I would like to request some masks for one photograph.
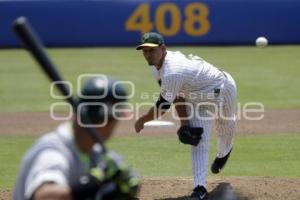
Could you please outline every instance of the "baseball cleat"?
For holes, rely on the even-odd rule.
[[[220,158],[216,157],[211,167],[211,169],[212,173],[217,174],[223,169],[227,161],[230,156],[232,149],[232,147],[228,154],[224,157]]]
[[[192,193],[189,199],[194,200],[207,200],[208,198],[208,193],[205,187],[203,186],[199,186],[198,184],[198,186],[194,188]]]

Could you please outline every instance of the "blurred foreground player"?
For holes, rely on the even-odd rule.
[[[91,138],[84,126],[96,125],[96,132],[105,143],[111,136],[119,118],[124,114],[120,108],[125,103],[127,96],[126,92],[122,85],[118,84],[112,78],[105,76],[97,76],[87,80],[81,90],[82,97],[78,99],[80,109],[72,121],[61,124],[55,131],[40,138],[26,154],[22,160],[19,174],[14,191],[13,198],[15,200],[62,199],[60,200],[82,199],[97,199],[101,200],[108,199],[134,199],[138,190],[139,180],[135,174],[122,160],[121,156],[109,150],[104,154],[101,150],[101,145],[95,145],[95,141]],[[93,98],[96,96],[100,98]]]

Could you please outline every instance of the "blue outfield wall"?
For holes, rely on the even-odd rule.
[[[272,44],[289,44],[300,43],[300,0],[203,0],[199,1],[185,0],[175,0],[171,1],[155,0],[144,1],[140,0],[37,0],[0,0],[0,47],[14,47],[19,46],[19,42],[11,29],[12,22],[19,16],[26,16],[34,27],[46,45],[58,47],[67,46],[133,46],[139,44],[141,32],[156,31],[164,35],[168,45],[197,45],[226,44],[231,45],[252,44],[258,36],[266,36]]]

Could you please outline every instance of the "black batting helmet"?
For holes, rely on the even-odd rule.
[[[113,118],[121,113],[115,112],[115,104],[125,102],[127,99],[127,93],[125,89],[122,84],[108,76],[102,75],[94,76],[86,81],[81,89],[81,94],[79,95],[79,99],[78,114],[80,114],[81,122],[84,124],[96,124],[101,123],[105,120],[108,120]]]

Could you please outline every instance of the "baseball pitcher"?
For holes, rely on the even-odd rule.
[[[145,59],[151,67],[153,72],[160,86],[160,96],[155,105],[147,113],[143,115],[136,121],[135,126],[136,132],[140,132],[144,127],[144,123],[160,117],[169,109],[172,103],[174,104],[178,115],[181,119],[181,126],[178,131],[178,136],[180,141],[185,144],[191,145],[192,162],[194,181],[194,188],[190,198],[194,199],[208,199],[208,194],[206,187],[206,179],[208,172],[208,156],[210,135],[215,121],[216,127],[218,143],[216,157],[211,167],[212,173],[219,173],[224,166],[232,150],[233,144],[233,138],[236,126],[236,103],[237,91],[235,82],[231,75],[215,67],[198,56],[186,56],[178,51],[168,51],[163,38],[160,34],[153,32],[149,32],[142,36],[141,43],[136,49],[141,50]]]

